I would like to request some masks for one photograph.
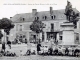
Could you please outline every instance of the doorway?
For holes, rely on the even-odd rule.
[[[52,37],[55,41],[57,38],[57,32],[47,32],[47,40],[50,40]]]

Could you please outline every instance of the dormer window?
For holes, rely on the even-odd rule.
[[[39,17],[35,17],[35,20],[39,20]]]
[[[42,16],[44,17],[42,18],[46,20],[47,18],[47,16]]]
[[[22,22],[26,19],[25,18],[20,17],[20,21]]]
[[[26,18],[23,18],[23,22],[25,19]]]
[[[53,19],[53,16],[51,16],[51,19]]]
[[[50,17],[52,18],[50,19],[55,19],[56,16],[54,15]]]

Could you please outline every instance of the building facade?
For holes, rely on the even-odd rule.
[[[65,9],[57,10],[53,10],[53,9],[51,6],[49,11],[44,11],[38,12],[37,9],[32,9],[32,12],[30,13],[17,14],[11,18],[11,19],[15,25],[15,26],[10,32],[9,40],[12,41],[17,40],[21,42],[27,42],[25,41],[30,42],[36,42],[37,38],[36,33],[31,30],[30,31],[30,26],[35,19],[39,19],[41,21],[45,24],[45,28],[43,30],[43,34],[40,34],[40,37],[41,41],[51,40],[49,39],[52,38],[59,41],[60,43],[63,39],[63,32],[60,30],[62,29],[61,26],[62,23],[67,21],[66,17],[64,13],[65,13]],[[79,36],[79,32],[77,32],[78,28],[78,27],[74,29],[75,37],[75,43],[77,41],[78,42],[79,41],[79,37],[78,36]],[[78,11],[74,8],[73,10],[77,12],[80,12]],[[77,39],[76,38],[77,35]]]

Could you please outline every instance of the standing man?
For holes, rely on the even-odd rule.
[[[38,55],[40,50],[41,52],[40,46],[41,48],[41,45],[38,41],[37,48],[37,53]]]
[[[69,54],[69,49],[67,48],[66,47],[65,54],[66,55],[68,56]]]
[[[2,43],[2,49],[4,53],[5,51],[5,42]]]
[[[10,49],[11,49],[11,42],[9,40],[7,43]]]

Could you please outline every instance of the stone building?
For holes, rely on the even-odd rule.
[[[30,13],[25,13],[17,14],[11,18],[10,18],[13,22],[15,25],[15,27],[9,32],[11,32],[9,38],[10,36],[10,40],[13,41],[16,39],[18,39],[20,41],[26,42],[25,41],[26,38],[27,42],[35,42],[36,38],[36,33],[34,33],[34,32],[30,30],[30,26],[32,22],[36,19],[38,19],[44,23],[46,27],[43,29],[44,33],[42,34],[40,34],[40,39],[43,41],[50,40],[51,37],[54,38],[54,39],[59,41],[60,43],[63,39],[63,34],[61,30],[62,29],[61,26],[62,23],[67,21],[66,17],[64,13],[65,13],[65,9],[57,10],[53,10],[52,6],[51,8],[50,6],[50,11],[44,11],[38,12],[37,9],[32,9],[32,12]],[[79,32],[77,32],[78,28],[78,25],[77,28],[74,29],[74,34],[75,32],[74,36],[75,34],[74,38],[75,37],[74,41],[75,39],[75,42],[78,42],[79,41],[79,37],[78,36],[79,36]],[[75,8],[72,9],[76,12],[80,12]],[[77,39],[76,39],[75,35],[76,37],[77,35]]]

